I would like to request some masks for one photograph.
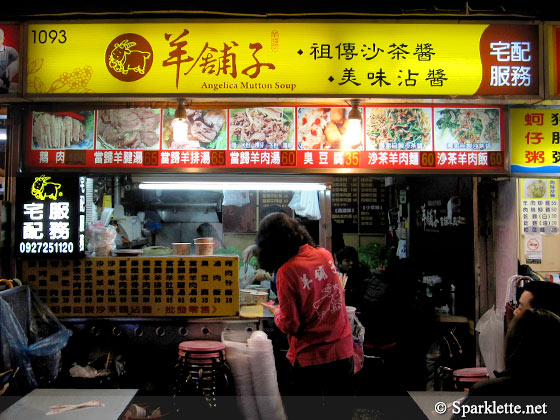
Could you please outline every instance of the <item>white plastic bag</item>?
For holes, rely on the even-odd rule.
[[[318,195],[316,191],[294,191],[292,198],[288,206],[295,211],[296,214],[302,217],[306,217],[312,220],[319,220],[321,217]]]
[[[491,378],[495,377],[494,371],[500,372],[504,370],[505,366],[504,356],[505,346],[504,324],[505,308],[496,309],[494,305],[478,321],[475,328],[479,335],[479,347],[485,364],[488,370],[489,375]]]

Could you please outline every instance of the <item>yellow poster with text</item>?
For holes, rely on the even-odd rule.
[[[28,54],[25,84],[26,93],[32,95],[169,94],[218,95],[374,95],[474,95],[479,88],[484,75],[481,58],[481,38],[488,25],[478,24],[396,24],[293,22],[260,23],[226,22],[158,22],[145,23],[33,23],[28,25]]]
[[[560,173],[560,109],[544,108],[515,108],[510,110],[511,130],[511,171],[516,173],[553,174]]]

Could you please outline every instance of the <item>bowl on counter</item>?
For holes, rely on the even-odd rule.
[[[214,241],[212,237],[203,237],[201,238],[196,238],[194,239],[195,251],[196,255],[213,255],[214,247],[213,241],[214,243]]]

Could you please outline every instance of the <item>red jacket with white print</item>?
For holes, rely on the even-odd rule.
[[[344,301],[344,295],[332,254],[326,249],[303,245],[297,254],[279,268],[277,274],[277,291],[280,309],[275,315],[275,323],[281,331],[287,334],[289,344],[288,359],[294,366],[296,359],[301,367],[333,362],[351,357],[353,353],[353,339]]]

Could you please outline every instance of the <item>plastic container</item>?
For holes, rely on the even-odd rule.
[[[255,295],[252,290],[248,289],[240,289],[240,304],[245,305],[251,305],[256,303],[255,300]]]
[[[195,238],[194,241],[196,255],[213,255],[214,246],[213,243],[214,242],[212,237],[205,237],[203,238]]]
[[[347,313],[350,324],[352,325],[354,321],[356,309],[356,307],[350,306],[346,306]]]
[[[268,292],[265,292],[255,291],[254,294],[256,301],[257,304],[262,303],[266,303],[268,300]]]
[[[172,243],[173,254],[176,255],[190,255],[190,247],[191,243]]]

